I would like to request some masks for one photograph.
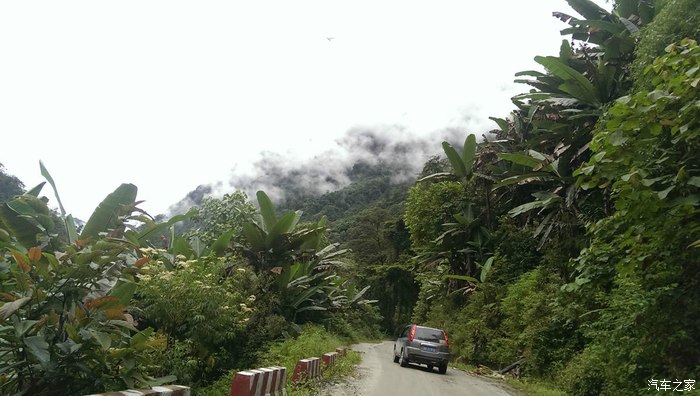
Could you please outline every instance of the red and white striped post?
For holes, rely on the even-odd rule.
[[[116,392],[110,392],[88,395],[89,396],[109,396],[117,394],[120,395],[147,396],[190,396],[190,388],[185,386],[175,385],[167,385],[163,386],[155,386],[150,389],[140,389],[138,390],[132,389]]]
[[[293,384],[297,384],[299,381],[308,380],[315,380],[320,377],[321,372],[320,369],[320,359],[315,357],[312,358],[302,359],[298,361],[294,371],[292,380]]]
[[[329,367],[334,366],[337,359],[338,353],[336,352],[328,352],[330,353],[325,353],[322,357],[324,368],[328,368]]]
[[[230,396],[277,396],[286,395],[286,368],[275,366],[273,367],[242,371],[237,373],[232,380]]]

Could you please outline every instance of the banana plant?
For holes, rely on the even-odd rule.
[[[650,22],[655,13],[653,0],[624,0],[616,2],[616,9],[611,13],[589,0],[568,0],[569,5],[584,18],[579,18],[556,11],[553,15],[571,26],[561,31],[562,35],[571,35],[572,39],[589,44],[573,48],[567,39],[562,41],[559,56],[537,56],[534,60],[546,69],[545,73],[530,70],[516,73],[516,77],[531,77],[514,80],[534,87],[533,91],[513,97],[513,101],[522,113],[527,115],[531,139],[530,143],[542,151],[543,147],[553,150],[560,142],[565,148],[558,155],[568,155],[569,159],[579,156],[586,151],[586,145],[590,140],[591,126],[600,115],[604,106],[629,88],[626,76],[636,43],[639,28]],[[502,130],[509,125],[498,124]]]
[[[336,310],[341,310],[348,307],[372,304],[378,302],[378,300],[368,299],[361,299],[372,286],[366,286],[358,291],[356,284],[348,280],[343,280],[342,283],[328,294],[330,301],[331,309]]]
[[[430,248],[418,255],[419,261],[430,266],[437,267],[444,264],[448,265],[447,271],[450,275],[442,278],[449,280],[448,291],[454,291],[458,289],[456,280],[466,280],[472,282],[477,282],[475,277],[482,261],[487,263],[487,257],[491,255],[491,234],[485,226],[481,217],[477,215],[473,204],[468,204],[463,213],[453,215],[455,221],[443,224],[445,231],[434,240]]]
[[[71,214],[66,214],[65,210],[59,195],[54,181],[48,170],[46,168],[42,161],[40,161],[40,170],[42,175],[49,183],[53,189],[56,198],[59,205],[60,210],[67,236],[68,236],[69,240],[68,239],[69,244],[75,243],[78,239],[77,229],[74,218]],[[37,196],[39,192],[35,188],[30,192]]]
[[[304,251],[314,251],[318,249],[326,229],[326,217],[321,218],[318,223],[297,227],[302,211],[290,211],[278,218],[271,200],[263,191],[258,191],[256,195],[260,209],[259,221],[244,223],[242,229],[247,244],[241,247],[244,253],[255,267],[259,270],[268,270],[274,267],[279,267],[286,263],[294,262]]]
[[[494,261],[494,257],[492,256],[487,259],[483,264],[477,262],[477,266],[480,270],[478,279],[474,277],[461,275],[449,274],[444,276],[445,279],[459,280],[467,282],[468,285],[456,290],[455,293],[460,292],[468,293],[476,289],[475,286],[478,283],[484,283],[487,281],[488,275],[491,272]]]
[[[472,178],[476,156],[477,143],[475,135],[469,134],[466,139],[460,154],[449,142],[444,141],[442,144],[443,149],[452,167],[453,173],[445,172],[435,173],[424,177],[418,180],[419,182],[437,179],[449,179],[455,176],[461,180],[468,180]]]
[[[43,200],[31,194],[24,194],[13,199],[13,200],[0,204],[0,228],[8,240],[11,234],[19,243],[18,247],[25,252],[30,248],[42,244],[46,244],[50,239],[54,225],[50,215],[50,211]]]
[[[546,71],[524,71],[516,74],[516,82],[527,84],[533,88],[530,92],[512,97],[518,108],[509,120],[492,118],[500,128],[499,136],[510,141],[498,158],[508,167],[501,164],[500,182],[492,187],[512,194],[513,200],[522,202],[521,195],[531,195],[536,199],[517,205],[508,212],[512,216],[539,214],[536,236],[541,236],[540,248],[555,228],[577,228],[580,224],[578,206],[600,192],[596,191],[583,192],[577,188],[573,171],[588,160],[593,128],[608,103],[628,90],[627,67],[632,57],[640,27],[650,22],[655,13],[653,0],[622,0],[617,2],[613,12],[608,12],[590,0],[567,0],[569,4],[581,17],[576,17],[562,13],[554,13],[555,17],[570,25],[561,34],[572,36],[573,40],[587,43],[574,48],[567,40],[563,40],[558,56],[539,56],[534,58]]]
[[[296,322],[299,313],[307,311],[326,311],[331,305],[331,296],[339,289],[335,281],[338,277],[330,271],[324,270],[317,270],[316,264],[312,261],[298,262],[283,267],[275,280],[279,292],[283,310],[287,319],[292,322]]]
[[[459,151],[448,142],[444,141],[442,146],[452,168],[452,173],[448,172],[441,172],[432,174],[419,179],[418,182],[448,180],[458,180],[464,186],[465,190],[472,184],[483,187],[482,198],[485,204],[483,213],[486,219],[486,223],[487,227],[491,227],[491,184],[497,180],[488,174],[476,171],[477,153],[477,147],[476,136],[470,133],[466,138],[462,149]]]

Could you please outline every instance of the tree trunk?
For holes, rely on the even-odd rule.
[[[498,371],[499,374],[503,374],[507,373],[512,370],[519,366],[527,360],[524,358],[522,358],[520,359],[501,370]]]

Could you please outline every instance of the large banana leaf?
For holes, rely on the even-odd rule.
[[[326,285],[322,282],[321,284],[310,287],[301,292],[291,303],[291,306],[296,309],[298,309],[302,303],[308,300],[314,295],[322,292],[322,288]]]
[[[463,153],[462,157],[465,168],[465,173],[467,176],[471,175],[473,168],[474,162],[476,155],[476,150],[477,146],[476,142],[476,138],[474,134],[469,134],[466,139],[463,149]]]
[[[271,201],[265,192],[259,190],[256,194],[264,224],[265,231],[268,231],[272,229],[277,222],[274,207]]]
[[[122,184],[113,192],[108,195],[98,206],[88,220],[83,229],[80,238],[84,239],[92,237],[97,237],[100,232],[104,232],[118,225],[118,220],[119,216],[123,215],[123,208],[126,206],[132,206],[135,201],[137,193],[137,187],[132,184]]]
[[[525,166],[529,168],[534,168],[541,164],[541,161],[530,156],[525,154],[515,153],[500,153],[496,155],[499,156],[498,157],[519,165]]]
[[[266,244],[268,247],[271,246],[274,241],[282,235],[291,232],[294,228],[298,222],[301,215],[300,210],[296,212],[288,212],[277,221],[272,227],[267,229],[268,233],[266,239]]]
[[[639,15],[639,10],[640,0],[617,0],[615,6],[615,12],[619,15],[624,17],[628,17],[632,15]]]
[[[496,122],[496,123],[502,131],[507,133],[509,131],[510,125],[505,119],[494,117],[489,117],[492,121]]]
[[[26,248],[36,246],[37,242],[37,234],[45,233],[52,223],[47,206],[42,200],[34,196],[28,195],[22,195],[8,202],[0,204],[0,224],[16,238],[20,244]]]
[[[42,175],[49,183],[53,189],[56,198],[59,206],[64,223],[64,227],[69,238],[69,243],[72,244],[78,239],[77,230],[74,219],[71,214],[67,215],[59,195],[54,181],[48,170],[47,170],[42,161],[40,161],[40,170]]]
[[[195,212],[194,210],[190,210],[190,211],[184,214],[177,215],[170,218],[167,222],[161,223],[156,223],[154,222],[146,224],[143,229],[138,232],[135,236],[139,243],[141,243],[146,240],[150,237],[158,233],[168,229],[176,223],[190,219]]]
[[[171,252],[174,256],[181,255],[185,256],[189,259],[195,257],[196,257],[195,251],[187,240],[181,237],[176,237],[172,243]]]
[[[370,286],[365,286],[360,292],[356,293],[353,297],[349,299],[349,304],[352,304],[358,301],[370,288]]]
[[[40,170],[42,175],[49,183],[52,187],[60,208],[61,212],[61,213],[64,217],[66,214],[65,210],[59,195],[54,181],[52,177],[44,165],[42,161],[40,161]]]
[[[468,276],[451,274],[449,275],[445,275],[444,278],[447,279],[452,279],[463,280],[471,282],[478,282],[478,280],[476,278]]]
[[[596,106],[600,105],[596,90],[592,83],[582,74],[564,63],[557,57],[547,56],[549,57],[536,56],[534,60],[542,65],[555,76],[563,80],[563,84],[558,86],[559,89],[569,94],[582,101]]]
[[[242,226],[242,231],[244,236],[250,244],[254,251],[261,251],[266,249],[264,232],[256,225],[251,223],[244,223]]]
[[[430,181],[428,180],[441,181],[455,180],[456,178],[455,174],[454,174],[450,172],[438,172],[440,173],[435,173],[424,177],[417,180],[417,182]]]
[[[537,198],[536,200],[528,203],[523,204],[510,210],[508,213],[512,218],[517,216],[538,208],[545,208],[551,205],[560,201],[561,197],[553,193],[546,191],[542,191],[531,194]]]
[[[36,197],[38,197],[39,194],[43,188],[43,186],[47,183],[45,182],[41,182],[36,186],[26,192],[25,195],[30,195]]]
[[[607,21],[597,20],[576,20],[575,24],[579,25],[586,26],[597,29],[606,31],[613,34],[624,32],[626,29],[626,25]]]
[[[490,257],[486,261],[481,268],[480,279],[482,283],[486,281],[488,275],[492,268],[494,257]]]
[[[464,163],[461,157],[455,149],[447,142],[443,142],[442,144],[444,152],[445,152],[452,167],[456,175],[460,177],[466,177],[467,171]]]
[[[214,253],[218,258],[224,256],[225,252],[228,247],[231,240],[234,234],[234,230],[230,230],[221,234],[217,240],[211,245],[210,250],[206,251],[207,254],[210,251]]]
[[[521,71],[514,74],[514,76],[518,77],[519,76],[525,76],[538,77],[536,78],[547,76],[543,73],[538,71],[530,70],[526,70],[528,71]],[[493,116],[488,118],[493,119]]]
[[[610,13],[605,10],[592,1],[590,0],[567,0],[567,2],[574,10],[587,19],[601,19],[605,17],[610,17]]]
[[[505,186],[522,182],[528,182],[538,180],[546,180],[555,178],[553,175],[543,172],[534,172],[530,173],[522,174],[505,178],[499,182],[493,185],[494,190],[499,188]]]

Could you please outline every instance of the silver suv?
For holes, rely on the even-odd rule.
[[[417,324],[410,324],[404,327],[394,344],[393,358],[395,363],[400,363],[401,367],[406,367],[410,361],[412,363],[427,364],[428,369],[432,370],[434,366],[438,367],[440,374],[446,374],[449,357],[448,346],[448,337],[444,330],[416,325]]]

